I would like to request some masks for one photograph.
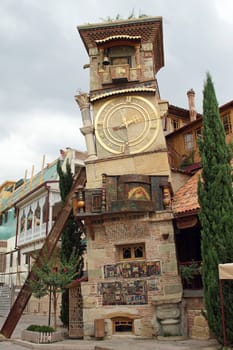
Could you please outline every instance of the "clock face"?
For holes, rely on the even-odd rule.
[[[144,98],[139,96],[120,96],[122,97],[117,97],[108,101],[101,107],[96,116],[95,121],[95,134],[98,141],[104,149],[114,154],[135,153],[141,152],[151,146],[151,145],[156,139],[158,132],[159,118],[158,113],[155,107],[151,102]]]

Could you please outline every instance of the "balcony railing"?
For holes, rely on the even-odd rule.
[[[46,223],[43,223],[43,224],[22,232],[19,234],[18,241],[18,246],[20,246],[27,243],[27,244],[46,237]]]

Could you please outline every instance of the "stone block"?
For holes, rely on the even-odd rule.
[[[211,337],[210,336],[209,328],[207,327],[193,326],[192,328],[191,335],[190,335],[192,339],[203,340],[207,340]]]
[[[165,285],[164,290],[166,295],[175,294],[181,293],[182,292],[182,288],[181,284],[172,284],[170,285]]]
[[[94,322],[84,322],[84,326],[83,331],[84,335],[84,339],[90,339],[94,338]]]
[[[96,48],[90,48],[89,51],[89,55],[92,56],[98,55],[98,49]]]
[[[208,323],[206,319],[205,320],[204,316],[200,315],[198,317],[197,315],[194,319],[194,326],[204,327],[208,327]]]
[[[207,321],[206,320],[203,315],[199,315],[194,317],[192,330],[191,331],[191,336],[194,340],[195,339],[205,340],[210,338],[210,333]]]
[[[141,320],[139,319],[135,319],[134,322],[134,332],[136,336],[141,336],[142,334],[142,329]]]
[[[111,337],[112,335],[112,323],[111,319],[105,319],[105,327],[106,337]]]
[[[169,243],[165,244],[162,244],[158,246],[158,250],[160,254],[167,253],[173,253],[175,251],[175,247],[174,243]]]
[[[163,263],[163,272],[166,273],[173,273],[177,274],[177,264],[175,260],[165,263]]]
[[[96,298],[94,297],[84,297],[83,300],[83,304],[85,308],[91,308],[96,307],[97,303]]]
[[[152,51],[153,50],[153,46],[152,43],[148,42],[150,43],[142,43],[142,50],[145,51]]]
[[[180,311],[179,304],[167,304],[163,305],[159,305],[156,310],[157,318],[160,319],[165,319],[178,318],[180,315]]]

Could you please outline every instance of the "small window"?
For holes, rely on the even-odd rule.
[[[32,213],[31,207],[27,217],[27,230],[31,229],[32,227],[33,211]]]
[[[134,257],[137,258],[143,258],[144,254],[144,247],[140,245],[141,246],[135,246],[134,249]]]
[[[184,135],[185,150],[188,151],[192,151],[194,148],[194,144],[193,135],[192,133],[188,133]]]
[[[143,243],[139,243],[141,244],[133,244],[119,247],[120,251],[120,257],[122,260],[135,259],[144,259],[145,257],[145,244]]]
[[[135,67],[136,66],[135,57],[135,47],[131,46],[124,45],[118,46],[119,45],[108,48],[104,53],[108,58],[109,56],[110,64],[115,66],[128,65],[131,67]]]
[[[102,197],[100,193],[93,193],[92,196],[92,211],[95,212],[100,212],[101,210]]]
[[[26,224],[25,218],[25,214],[24,212],[20,220],[20,233],[24,231],[25,231],[25,222]]]
[[[2,253],[0,253],[0,272],[5,272],[6,266],[6,255]]]
[[[132,333],[133,331],[133,320],[131,319],[126,318],[122,317],[123,318],[117,318],[114,320],[113,321],[113,333]]]
[[[179,129],[180,123],[178,119],[171,119],[172,129],[174,131],[178,129]]]
[[[21,264],[21,255],[20,250],[18,250],[17,255],[17,263],[19,267]]]
[[[230,113],[226,113],[228,114],[223,115],[222,119],[224,128],[226,134],[228,134],[232,133],[232,129],[230,117]]]
[[[30,265],[30,256],[26,254],[25,257],[25,263],[26,265]]]
[[[40,216],[41,216],[39,204],[38,202],[37,207],[35,211],[35,215],[34,220],[35,226],[39,226],[40,224]]]
[[[47,211],[48,201],[46,200],[43,206],[42,217],[42,222],[44,223],[48,222],[48,213]]]
[[[13,267],[13,254],[11,251],[10,256],[10,267]]]

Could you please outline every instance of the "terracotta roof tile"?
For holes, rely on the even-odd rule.
[[[197,211],[200,207],[198,201],[197,191],[197,187],[200,174],[201,174],[201,170],[199,170],[187,181],[185,185],[180,188],[175,194],[172,201],[172,208],[174,212],[175,215],[192,211]]]
[[[175,216],[178,215],[182,214],[186,214],[189,212],[194,211],[198,211],[200,207],[199,205],[198,198],[197,189],[199,177],[201,175],[202,169],[200,169],[180,188],[179,189],[175,194],[172,201],[172,208]],[[233,158],[231,161],[232,172],[233,174]]]

